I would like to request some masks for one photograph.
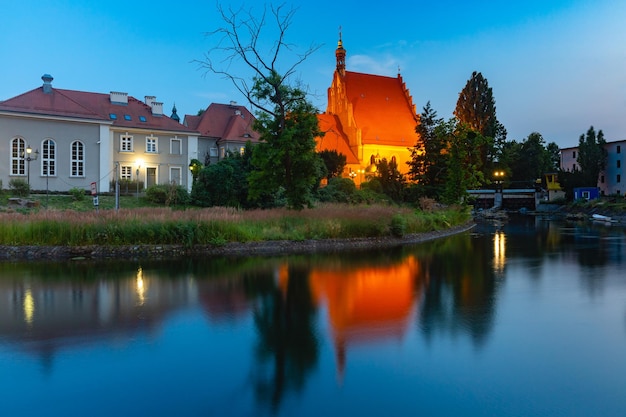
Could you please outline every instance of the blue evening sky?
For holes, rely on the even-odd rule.
[[[554,141],[562,147],[577,146],[578,137],[591,126],[604,131],[607,140],[626,140],[626,2],[620,0],[530,0],[515,2],[496,0],[380,2],[318,0],[304,3],[285,3],[298,8],[286,38],[300,53],[312,44],[321,46],[300,68],[297,75],[314,94],[310,99],[322,112],[326,106],[326,92],[332,80],[339,26],[342,30],[348,70],[390,76],[401,72],[419,113],[428,100],[441,117],[451,118],[458,95],[474,70],[482,72],[494,92],[498,117],[508,130],[508,139],[522,140],[536,130],[547,142]],[[43,73],[54,76],[53,87],[103,93],[122,91],[139,99],[154,94],[169,114],[175,102],[179,115],[192,114],[214,102],[247,104],[239,92],[226,80],[201,70],[193,60],[201,60],[218,39],[204,34],[223,25],[214,1],[109,0],[105,1],[62,0],[58,1],[21,0],[2,3],[0,40],[0,101],[40,86]],[[250,1],[245,7],[260,15],[264,2]],[[235,65],[230,70],[244,76],[250,73]],[[295,56],[285,54],[280,62],[289,63]],[[238,8],[242,2],[221,2]],[[274,40],[268,29],[268,41]]]

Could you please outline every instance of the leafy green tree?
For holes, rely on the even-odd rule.
[[[323,161],[326,170],[325,177],[329,180],[333,178],[340,177],[345,167],[346,163],[346,156],[340,153],[335,150],[324,150],[318,153]]]
[[[437,112],[432,108],[429,100],[420,115],[420,124],[415,128],[420,138],[413,148],[410,148],[411,154],[411,160],[408,162],[409,170],[408,174],[410,179],[417,182],[416,187],[422,190],[421,194],[433,198],[437,198],[441,189],[443,188],[447,163],[447,143],[444,137],[437,135],[436,128],[442,124],[444,119],[437,117]]]
[[[301,209],[312,204],[314,187],[321,176],[323,163],[316,151],[316,137],[322,134],[319,128],[316,112],[312,104],[305,99],[303,91],[285,86],[280,76],[274,72],[274,76],[267,79],[257,78],[258,99],[269,99],[277,103],[271,113],[260,113],[253,128],[261,133],[260,142],[254,149],[252,162],[255,168],[250,177],[250,196],[253,200],[266,193],[276,192],[283,187],[288,207],[294,209]]]
[[[193,204],[206,207],[213,206],[221,206],[250,208],[251,204],[248,200],[248,176],[251,170],[252,146],[248,141],[242,154],[230,152],[227,157],[214,164],[208,165],[201,169],[193,186],[191,194],[191,199]]]
[[[277,37],[269,42],[262,37],[268,21],[265,8],[261,17],[256,17],[250,12],[227,10],[218,5],[218,10],[226,26],[213,31],[209,35],[221,35],[221,39],[200,64],[210,72],[230,79],[233,84],[250,102],[258,111],[254,128],[261,134],[260,144],[255,147],[252,161],[255,169],[250,175],[249,198],[257,201],[268,195],[276,195],[283,190],[289,208],[298,209],[311,204],[313,190],[321,175],[322,161],[315,151],[315,138],[322,135],[319,129],[317,111],[307,99],[305,88],[291,85],[289,81],[299,65],[318,48],[313,46],[300,54],[294,54],[295,60],[289,62],[278,60],[284,50],[293,51],[295,47],[286,42],[285,35],[292,22],[295,9],[286,10],[283,5],[270,8],[276,28],[273,36]],[[231,66],[240,61],[252,73],[251,77],[232,73]],[[221,55],[219,59],[210,58],[215,51]],[[267,50],[264,45],[271,45]]]
[[[560,149],[558,145],[554,142],[547,143],[546,149],[548,156],[549,164],[547,172],[557,172],[560,168],[560,160],[561,162],[560,153]]]
[[[398,171],[397,163],[393,160],[389,161],[385,158],[382,158],[380,162],[376,165],[377,169],[375,175],[380,183],[382,192],[395,202],[403,202],[404,192],[406,186],[406,181],[403,175]]]
[[[453,118],[438,127],[437,134],[446,138],[448,145],[448,153],[445,188],[443,195],[443,201],[450,204],[463,203],[467,194],[467,189],[474,189],[479,187],[486,181],[482,169],[482,162],[480,151],[487,141],[487,139],[472,129],[467,125],[459,122]]]
[[[497,160],[506,139],[507,132],[503,125],[497,119],[495,102],[492,89],[488,84],[487,79],[479,72],[474,71],[472,75],[459,95],[454,113],[454,116],[462,123],[467,124],[470,129],[479,133],[482,137],[487,139],[484,144],[481,150],[481,157],[483,161],[483,165],[488,169],[490,163]]]
[[[601,171],[605,169],[607,158],[607,152],[605,148],[606,143],[602,130],[599,130],[597,135],[592,125],[585,134],[581,135],[579,139],[579,145],[577,161],[582,173],[583,186],[593,187],[597,186],[599,175]]]

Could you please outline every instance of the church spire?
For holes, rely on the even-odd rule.
[[[180,122],[180,118],[177,114],[177,110],[175,104],[173,105],[172,114],[170,117],[170,118],[178,122]]]
[[[335,55],[336,55],[337,62],[336,66],[336,70],[341,76],[345,76],[345,63],[346,51],[343,47],[342,38],[341,25],[339,28],[339,39],[338,44]]]

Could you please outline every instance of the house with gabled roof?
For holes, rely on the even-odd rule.
[[[53,77],[47,74],[42,77],[43,85],[20,95],[0,102],[0,155],[4,160],[0,165],[0,179],[6,188],[11,178],[27,179],[32,190],[66,191],[73,188],[89,189],[94,182],[100,192],[108,191],[114,179],[137,180],[145,185],[175,183],[190,189],[192,181],[188,167],[190,160],[198,155],[198,132],[180,123],[174,106],[172,117],[163,114],[163,103],[157,102],[155,96],[146,96],[144,102],[122,92],[99,93],[53,88]]]
[[[354,177],[354,173],[365,173],[365,177],[376,170],[376,165],[382,158],[396,162],[400,172],[405,173],[409,171],[407,163],[412,157],[409,149],[415,146],[419,139],[416,128],[419,123],[419,116],[416,111],[411,95],[400,74],[396,78],[346,71],[346,53],[340,36],[336,53],[336,65],[331,86],[328,90],[328,102],[326,112],[319,116],[320,128],[325,135],[317,139],[317,151],[329,149],[346,155],[347,163],[345,175]],[[366,178],[359,174],[354,180],[359,183]]]
[[[215,163],[227,156],[229,152],[242,153],[247,142],[254,144],[259,142],[260,134],[253,129],[255,118],[245,106],[238,105],[235,101],[228,104],[211,103],[200,115],[185,115],[183,125],[200,133],[198,149],[199,160],[204,164]]]

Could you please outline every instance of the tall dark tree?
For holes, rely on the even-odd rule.
[[[380,183],[381,187],[383,193],[396,202],[402,202],[403,200],[406,183],[404,176],[398,170],[397,164],[394,160],[388,161],[384,158],[375,166],[377,167],[375,177]]]
[[[324,163],[326,170],[325,177],[329,180],[332,178],[340,177],[345,167],[346,163],[346,156],[340,153],[335,150],[322,150],[319,154]]]
[[[410,179],[417,182],[416,186],[422,190],[421,194],[425,195],[429,197],[436,198],[444,183],[445,179],[447,144],[445,138],[436,134],[436,128],[443,123],[443,119],[438,117],[436,112],[431,106],[430,101],[428,101],[420,116],[420,124],[415,128],[420,138],[413,148],[410,148],[411,154],[411,160],[408,162],[409,170],[408,174]]]
[[[577,161],[582,174],[583,186],[592,187],[597,186],[599,175],[601,171],[605,169],[607,158],[607,152],[605,148],[606,143],[602,130],[599,130],[597,135],[592,125],[585,134],[581,135],[579,139],[579,145]]]
[[[478,133],[484,138],[488,138],[481,152],[484,166],[488,167],[490,163],[497,159],[500,153],[506,139],[506,130],[502,124],[497,120],[495,102],[492,89],[488,84],[487,79],[479,72],[474,71],[472,75],[459,95],[454,113],[454,116],[462,123],[467,124],[470,129]]]
[[[293,21],[295,9],[286,10],[284,6],[270,7],[272,20],[276,25],[276,39],[268,41],[262,38],[267,22],[266,18],[267,10],[258,18],[250,12],[227,10],[218,5],[218,10],[226,26],[209,33],[222,37],[200,63],[207,71],[228,78],[258,111],[255,128],[261,135],[261,143],[254,149],[253,162],[256,168],[250,176],[250,197],[254,199],[283,190],[289,207],[299,209],[311,203],[313,189],[320,175],[321,161],[315,150],[315,138],[321,135],[317,119],[317,111],[307,99],[305,88],[289,83],[297,68],[319,47],[312,46],[297,56],[289,63],[278,59],[283,51],[294,51],[294,47],[286,41],[285,36]],[[233,73],[231,69],[236,62],[241,62],[252,74],[248,76]],[[214,53],[221,55],[217,60],[212,57]],[[263,45],[272,45],[265,51]]]

